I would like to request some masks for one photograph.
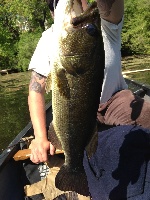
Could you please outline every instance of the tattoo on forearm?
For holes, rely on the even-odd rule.
[[[31,76],[30,83],[29,87],[30,91],[34,91],[38,93],[41,93],[42,91],[42,84],[45,84],[45,77],[44,76],[37,73],[33,71]]]
[[[101,11],[100,10],[100,14],[106,17],[110,15],[112,6],[115,1],[116,0],[99,0],[98,3],[99,6]]]

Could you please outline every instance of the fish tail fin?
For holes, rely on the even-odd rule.
[[[70,168],[70,167],[64,164],[60,169],[60,170],[56,176],[55,181],[55,185],[59,190],[66,191],[74,191],[79,194],[86,196],[89,196],[89,191],[87,178],[86,174],[84,170],[84,167],[79,171],[71,169]]]

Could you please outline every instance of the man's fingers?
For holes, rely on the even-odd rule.
[[[48,152],[47,151],[43,151],[42,156],[41,154],[42,158],[41,156],[42,162],[46,162],[48,159]]]
[[[43,150],[41,153],[37,148],[35,148],[31,150],[31,153],[30,160],[35,163],[38,163],[47,161],[47,152]]]
[[[35,153],[31,153],[30,159],[32,162],[37,164],[41,162],[40,161],[38,157]]]
[[[31,151],[31,153],[30,160],[34,163],[46,162],[48,159],[48,150],[50,153],[50,155],[54,155],[55,153],[56,148],[55,150],[55,148],[49,141],[39,142],[34,139],[31,143],[30,147]]]

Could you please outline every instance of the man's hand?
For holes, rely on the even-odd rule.
[[[124,0],[97,0],[97,4],[99,9],[100,17],[114,24],[118,24],[122,19],[124,12]]]
[[[55,147],[47,140],[39,139],[34,138],[36,139],[32,140],[31,144],[29,148],[31,149],[31,153],[30,160],[34,163],[38,164],[38,163],[47,161],[48,157],[48,153],[51,153],[49,154],[54,155],[55,151]]]

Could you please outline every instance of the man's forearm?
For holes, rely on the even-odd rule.
[[[46,139],[47,136],[46,131],[46,124],[45,107],[45,103],[42,95],[33,91],[31,91],[28,98],[29,107],[31,120],[33,125],[35,137]]]
[[[102,18],[112,23],[117,24],[121,21],[124,11],[124,0],[97,0],[97,2],[100,13],[101,18]]]
[[[44,93],[45,83],[45,78],[42,76],[36,73],[37,72],[32,72],[31,81],[30,80],[29,91],[29,95],[28,100],[30,115],[34,130],[35,137],[46,139],[47,136],[46,131],[46,122],[45,105]]]
[[[54,155],[55,149],[55,148],[50,142],[47,138],[46,121],[45,102],[44,94],[45,92],[45,83],[46,77],[42,76],[42,75],[37,73],[33,71],[32,74],[29,87],[29,93],[28,100],[29,108],[31,119],[33,126],[34,131],[35,139],[33,139],[30,146],[31,152],[30,160],[35,163],[44,162],[48,159],[47,152],[49,151],[51,155]]]

